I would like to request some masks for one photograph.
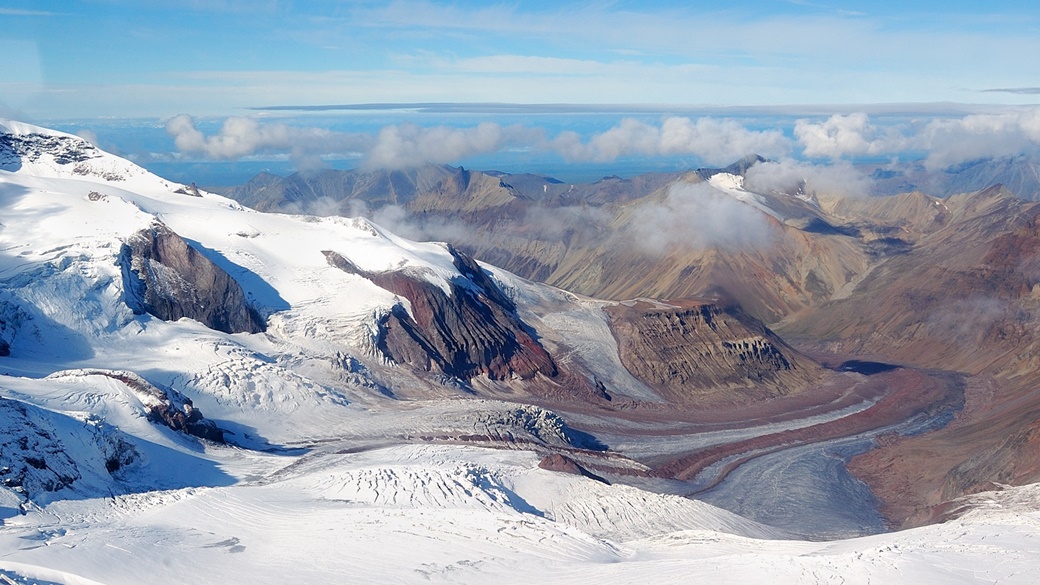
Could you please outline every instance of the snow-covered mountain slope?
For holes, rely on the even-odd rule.
[[[674,487],[646,466],[573,429],[558,413],[520,401],[529,395],[585,409],[590,418],[609,416],[608,403],[666,413],[670,403],[623,366],[601,301],[580,298],[476,263],[447,245],[406,241],[365,220],[262,214],[223,198],[166,181],[68,135],[5,121],[0,129],[0,350],[0,468],[0,581],[19,583],[236,583],[531,582],[647,582],[723,575],[730,581],[824,582],[843,576],[852,581],[967,577],[970,570],[1021,583],[1036,563],[1037,504],[1032,488],[992,496],[992,502],[952,524],[846,542],[814,543],[783,539],[789,534],[696,501],[539,468],[546,454],[565,454],[576,469]]]

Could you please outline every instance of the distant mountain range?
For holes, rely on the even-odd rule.
[[[873,181],[875,194],[886,195],[917,191],[933,196],[942,197],[977,191],[999,184],[1019,198],[1030,201],[1040,200],[1040,160],[1034,155],[1020,155],[1015,157],[975,160],[940,170],[929,170],[921,163],[901,163],[883,167],[862,167]]]

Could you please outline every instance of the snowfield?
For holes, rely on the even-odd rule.
[[[819,543],[778,539],[776,532],[700,503],[537,469],[537,457],[530,453],[445,446],[400,446],[353,454],[321,454],[292,458],[245,456],[243,466],[255,473],[266,466],[266,477],[221,487],[193,487],[102,498],[60,501],[6,520],[0,534],[0,569],[7,574],[62,583],[338,583],[433,582],[472,583],[624,583],[714,581],[737,583],[1035,583],[1040,509],[1040,487],[1031,486],[978,496],[972,513],[947,524],[860,539]]]
[[[577,458],[606,457],[576,445],[560,417],[539,407],[473,397],[449,381],[421,400],[408,398],[424,384],[374,351],[375,322],[405,300],[361,277],[330,266],[322,251],[333,250],[364,271],[407,270],[449,293],[461,277],[447,246],[403,240],[364,220],[264,214],[245,209],[230,200],[169,182],[62,133],[0,119],[0,136],[9,142],[0,159],[0,339],[11,351],[0,363],[0,582],[17,584],[346,583],[653,583],[684,582],[773,583],[1037,583],[1040,566],[1040,485],[1004,489],[965,500],[960,518],[940,525],[849,540],[810,542],[699,501],[542,469],[538,465],[547,453],[562,449]],[[170,322],[129,310],[118,260],[123,241],[158,220],[235,278],[268,325],[265,333],[223,333],[186,318]],[[622,395],[652,401],[656,396],[622,367],[598,302],[527,282],[496,269],[488,269],[531,321],[545,326],[547,346],[571,342],[558,359],[592,364]],[[223,430],[227,444],[200,439],[174,427],[197,410]],[[745,191],[724,177],[712,184],[743,201]],[[616,468],[641,473],[635,461],[618,459]],[[164,407],[175,421],[163,423],[155,413]]]

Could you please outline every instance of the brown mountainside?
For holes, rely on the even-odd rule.
[[[687,300],[667,303],[638,300],[610,306],[607,310],[612,331],[618,342],[619,355],[626,368],[672,403],[706,404],[745,403],[803,391],[823,376],[822,368],[790,347],[764,326],[742,314],[737,307],[726,308],[716,303]]]
[[[960,495],[992,488],[994,484],[1040,481],[1040,392],[1040,282],[1040,204],[1023,202],[997,187],[942,201],[941,222],[924,222],[929,228],[906,253],[889,259],[870,272],[846,298],[830,301],[781,327],[783,334],[822,344],[830,350],[970,374],[965,407],[947,427],[920,436],[889,439],[878,449],[854,459],[853,467],[885,500],[890,516],[911,525],[931,521],[947,510],[941,505]],[[886,198],[857,203],[874,218],[893,212],[883,209]],[[908,224],[925,219],[924,215],[908,214]]]

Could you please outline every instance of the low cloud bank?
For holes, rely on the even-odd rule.
[[[755,130],[731,119],[670,116],[655,124],[628,117],[607,130],[586,136],[568,130],[551,137],[541,128],[485,122],[469,127],[434,126],[426,127],[408,123],[386,126],[375,132],[342,132],[239,117],[228,118],[218,132],[207,136],[189,115],[179,115],[165,123],[179,153],[221,160],[232,160],[260,154],[288,154],[300,165],[317,166],[321,156],[346,154],[358,157],[365,168],[402,169],[429,163],[455,164],[464,159],[514,150],[555,153],[568,162],[609,162],[628,157],[664,157],[689,156],[708,166],[723,166],[753,152],[774,159],[827,159],[840,167],[835,176],[848,173],[842,162],[857,157],[895,157],[909,153],[924,158],[927,167],[934,170],[977,159],[1008,156],[1040,150],[1040,107],[1020,108],[1000,112],[880,123],[865,113],[837,114],[821,120],[799,119],[788,135],[778,129]],[[816,180],[826,182],[828,177],[817,174]]]
[[[1010,156],[1040,150],[1040,107],[1016,109],[1000,113],[974,114],[958,118],[938,118],[914,121],[903,125],[883,127],[872,122],[867,114],[834,115],[822,122],[798,121],[793,131],[805,157],[838,160],[848,157],[897,155],[907,152],[924,153],[926,168],[937,170],[973,160]]]
[[[692,119],[683,117],[668,117],[658,126],[627,118],[614,127],[583,142],[580,136],[573,132],[562,132],[552,143],[552,149],[560,153],[566,160],[608,162],[626,156],[665,156],[686,155],[695,156],[709,165],[725,165],[750,153],[773,157],[786,154],[790,149],[790,141],[778,130],[753,131],[732,120],[718,120],[711,118]]]
[[[363,152],[370,149],[373,143],[371,136],[361,133],[342,133],[320,128],[310,128],[291,126],[281,122],[263,123],[251,118],[241,117],[228,117],[217,134],[208,136],[199,130],[194,119],[188,115],[179,115],[167,121],[166,130],[174,139],[175,146],[181,153],[198,155],[217,160],[232,160],[263,153],[289,153],[295,161],[305,161],[309,165],[313,164],[313,159],[323,154]]]
[[[498,152],[508,148],[525,147],[542,141],[542,131],[516,126],[504,127],[494,123],[486,122],[470,128],[455,128],[444,126],[425,128],[411,123],[384,127],[380,130],[374,142],[366,154],[364,164],[366,168],[398,169],[419,166],[425,163],[452,163],[468,157]]]

